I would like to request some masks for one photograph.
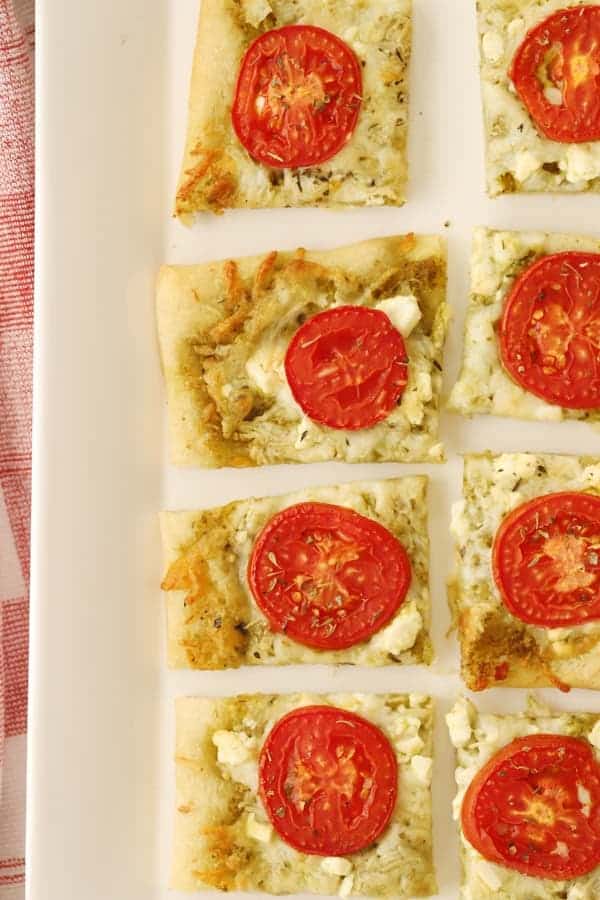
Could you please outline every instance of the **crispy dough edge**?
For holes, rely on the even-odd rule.
[[[202,425],[210,406],[210,399],[206,390],[200,404],[196,402],[179,368],[178,347],[191,334],[203,334],[224,316],[220,304],[223,265],[227,259],[194,266],[164,266],[160,269],[157,282],[156,307],[159,343],[167,394],[171,462],[175,465],[213,467],[233,466],[252,467],[258,464],[250,458],[243,446],[234,447],[231,443],[217,437],[210,439]],[[359,275],[367,272],[380,260],[382,273],[389,263],[388,257],[394,252],[413,260],[436,259],[446,268],[446,240],[441,236],[408,234],[373,239],[325,251],[307,251],[304,258],[308,261],[348,270]],[[271,254],[233,259],[243,279],[253,279],[261,265]],[[295,257],[292,251],[278,253],[279,260],[288,261]],[[445,296],[438,302],[438,309],[450,315]],[[447,330],[447,324],[441,342],[441,351]],[[409,240],[413,245],[406,249]]]

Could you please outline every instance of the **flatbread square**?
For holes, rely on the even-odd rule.
[[[600,4],[600,0],[477,0],[482,93],[486,148],[486,173],[488,194],[493,197],[504,193],[535,192],[567,193],[600,191],[600,141],[576,143],[563,143],[547,139],[537,128],[514,88],[508,73],[514,55],[528,31],[553,13],[566,8]]]
[[[600,718],[599,714],[573,713],[553,711],[544,703],[530,697],[525,712],[505,715],[482,713],[468,700],[460,697],[446,718],[451,740],[456,750],[456,765],[455,776],[457,791],[453,804],[453,816],[460,828],[460,847],[462,874],[460,900],[580,900],[592,900],[600,895],[600,869],[596,868],[586,876],[568,880],[556,880],[534,878],[486,860],[466,839],[460,827],[460,813],[465,792],[476,774],[489,759],[514,739],[542,733],[562,735],[587,740],[598,754],[600,750]]]
[[[244,695],[229,699],[180,698],[176,702],[176,811],[172,887],[184,891],[213,889],[255,891],[276,894],[309,892],[324,895],[390,897],[402,898],[427,896],[437,892],[432,857],[430,780],[432,760],[432,700],[420,695],[296,694],[288,695]],[[264,740],[273,725],[289,711],[312,704],[337,706],[362,716],[383,730],[395,749],[399,766],[398,800],[389,825],[377,842],[360,852],[343,857],[324,857],[298,852],[282,840],[270,824],[258,795],[257,760]]]
[[[438,438],[439,402],[443,347],[449,314],[445,301],[446,271],[445,243],[438,237],[408,235],[373,240],[328,251],[273,252],[267,255],[194,266],[164,266],[159,274],[157,297],[158,332],[168,397],[171,456],[174,464],[216,467],[335,460],[351,462],[382,461],[443,461],[443,450]],[[340,305],[375,307],[385,312],[404,335],[409,359],[409,381],[398,405],[382,422],[356,431],[330,428],[308,418],[292,396],[284,370],[285,353],[292,337],[305,318]]]
[[[188,224],[199,211],[221,212],[227,208],[254,208],[300,206],[347,206],[403,205],[407,175],[408,72],[411,47],[411,0],[265,0],[202,0],[190,91],[187,138],[175,203],[175,215]],[[349,45],[361,63],[363,82],[362,104],[357,127],[345,147],[327,162],[305,168],[271,168],[253,159],[241,144],[232,127],[231,110],[240,62],[252,41],[267,30],[295,24],[313,25],[330,31]]]
[[[448,404],[449,409],[464,415],[485,414],[543,421],[560,421],[564,419],[584,420],[593,423],[600,422],[600,409],[569,409],[551,404],[526,391],[512,379],[503,366],[499,352],[497,330],[507,297],[520,274],[539,259],[546,255],[566,251],[582,251],[600,253],[600,240],[589,236],[552,233],[503,231],[479,227],[474,232],[472,249],[470,298],[466,316],[462,364],[458,380],[451,393]]]
[[[600,495],[600,457],[518,453],[495,455],[486,453],[465,455],[464,464],[463,499],[453,506],[451,530],[456,546],[456,566],[449,594],[460,641],[462,677],[472,691],[494,686],[532,687],[548,685],[600,689],[600,622],[592,620],[580,625],[550,629],[527,624],[510,613],[503,602],[492,576],[492,543],[503,518],[516,507],[537,496],[559,491],[585,491]]]
[[[197,512],[163,512],[160,518],[166,567],[164,586],[167,590],[168,630],[168,663],[175,668],[221,669],[243,665],[326,664],[357,664],[374,666],[431,662],[432,651],[429,633],[430,605],[428,580],[427,479],[424,475],[378,481],[368,481],[309,489],[276,497],[238,501],[223,507]],[[367,641],[346,649],[331,651],[313,649],[295,642],[284,634],[272,631],[267,619],[257,605],[248,587],[247,568],[253,545],[261,530],[276,513],[297,503],[307,501],[336,504],[353,510],[387,528],[403,545],[411,564],[412,580],[404,602],[390,622]]]

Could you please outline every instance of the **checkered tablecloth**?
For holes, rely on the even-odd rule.
[[[34,0],[0,0],[0,899],[15,900],[24,896],[25,869],[24,842],[28,619],[29,534],[31,469],[31,392],[32,368],[34,183],[33,154],[34,113],[33,72]]]

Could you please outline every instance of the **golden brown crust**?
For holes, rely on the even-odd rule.
[[[175,204],[175,214],[188,223],[198,211],[208,210],[217,213],[232,207],[272,207],[313,205],[399,205],[404,202],[407,171],[408,74],[411,46],[411,0],[348,0],[343,4],[332,0],[202,0],[190,88],[187,137]],[[269,29],[300,22],[320,26],[337,34],[354,49],[363,66],[363,102],[357,129],[346,147],[323,165],[294,170],[270,169],[253,160],[238,141],[231,123],[231,109],[238,69],[242,58],[252,40]]]
[[[442,355],[448,316],[445,300],[446,270],[444,245],[440,238],[408,235],[369,241],[329,251],[273,252],[263,256],[192,266],[163,266],[158,279],[157,312],[162,361],[167,385],[172,459],[177,465],[248,466],[287,462],[305,462],[339,459],[350,461],[439,461],[444,457],[437,434]],[[345,303],[372,306],[396,294],[415,294],[423,317],[407,339],[410,365],[409,384],[399,407],[381,424],[356,434],[333,430],[306,420],[290,394],[281,365],[286,346],[302,319],[334,304]],[[260,382],[263,363],[256,354],[264,356],[272,368]]]

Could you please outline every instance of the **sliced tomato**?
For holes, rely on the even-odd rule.
[[[512,378],[526,390],[550,403],[571,409],[594,409],[600,407],[600,254],[570,251],[546,256],[534,263],[517,278],[506,301],[499,329],[500,352],[503,364]]]
[[[509,74],[520,97],[539,130],[549,139],[566,144],[600,140],[600,7],[594,4],[567,8],[554,13],[530,30],[515,54]]]
[[[551,734],[539,734],[514,740],[491,758],[477,774],[467,789],[462,805],[461,816],[463,833],[471,845],[488,860],[530,876],[558,880],[571,879],[588,873],[600,863],[600,768],[589,743],[583,740]]]
[[[362,78],[360,62],[349,46],[329,31],[310,25],[291,25],[267,31],[252,42],[241,62],[232,110],[233,127],[240,141],[254,159],[270,167],[280,168],[318,165],[335,156],[351,138],[357,123],[362,101]]]
[[[379,310],[357,306],[342,306],[317,314],[305,322],[294,335],[286,353],[285,371],[292,394],[306,415],[316,422],[337,429],[357,430],[371,427],[386,418],[400,400],[408,381],[408,360],[404,339],[385,313]]]
[[[274,828],[284,841],[301,852],[325,856],[342,856],[360,851],[374,842],[388,825],[396,804],[398,785],[398,768],[395,753],[386,735],[371,722],[347,710],[329,706],[308,706],[293,711],[278,721],[267,736],[259,759],[259,794]]]
[[[492,554],[494,579],[504,603],[511,613],[526,623],[551,628],[573,625],[600,618],[600,496],[581,492],[560,492],[541,496],[519,506],[504,519],[495,537]]]
[[[248,580],[254,598],[275,631],[283,632],[298,643],[320,649],[343,649],[364,641],[388,623],[405,599],[411,580],[411,563],[402,544],[382,525],[347,508],[330,504],[306,502],[286,508],[268,522],[255,543],[248,567]]]

